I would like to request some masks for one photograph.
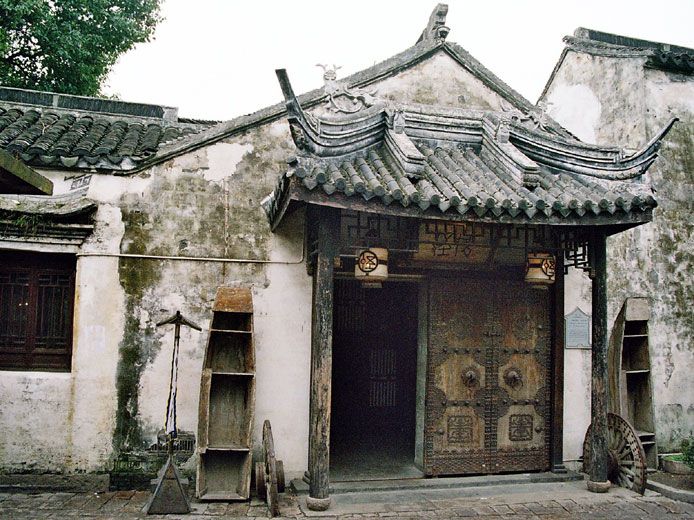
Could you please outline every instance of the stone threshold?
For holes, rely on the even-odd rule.
[[[330,487],[330,494],[410,490],[449,489],[456,488],[474,488],[511,485],[542,483],[556,483],[583,480],[583,474],[569,471],[564,473],[553,473],[549,472],[456,477],[420,478],[331,482]],[[309,486],[303,479],[292,479],[289,487],[298,495],[308,495]]]
[[[646,484],[646,488],[656,492],[670,499],[694,504],[694,492],[692,491],[680,489],[657,482],[648,480]]]

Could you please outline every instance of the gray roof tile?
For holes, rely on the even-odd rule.
[[[199,132],[210,125],[199,123],[179,123],[161,119],[155,120],[139,117],[83,114],[45,107],[9,106],[0,106],[0,146],[30,165],[64,167],[91,167],[120,170],[123,159],[128,158],[136,164],[156,153],[160,145],[171,142],[181,137]]]
[[[625,213],[649,211],[657,205],[649,187],[628,181],[608,181],[593,179],[571,172],[557,172],[543,166],[538,170],[538,187],[530,189],[502,169],[488,163],[474,147],[453,144],[432,148],[417,142],[417,148],[427,158],[422,172],[416,177],[407,174],[393,159],[385,144],[347,156],[339,162],[300,157],[282,180],[266,206],[272,221],[289,182],[299,183],[308,192],[322,191],[327,195],[339,194],[355,199],[360,197],[374,205],[375,212],[379,203],[386,206],[417,207],[423,212],[433,209],[445,214],[455,213],[476,218],[483,217],[498,218],[505,215],[523,220],[551,217],[555,219],[575,218],[587,215],[612,215],[620,211]]]

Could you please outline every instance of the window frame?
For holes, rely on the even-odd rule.
[[[11,335],[0,336],[0,370],[70,372],[72,359],[75,296],[76,256],[73,254],[42,252],[0,250],[0,275],[11,273],[28,275],[28,282],[24,283],[28,290],[25,329],[22,335],[24,339],[23,343],[10,346],[7,342]],[[49,314],[50,318],[59,320],[58,329],[59,335],[53,335],[64,347],[40,346],[39,341],[40,316],[47,316],[41,312],[46,307],[39,308],[40,290],[47,287],[62,289],[58,299],[49,302],[53,310]],[[67,277],[63,284],[42,284],[40,278],[47,275]],[[0,280],[0,313],[3,311],[3,293],[4,285]],[[2,334],[4,324],[0,315],[0,334]],[[44,291],[44,297],[52,291]],[[57,319],[55,313],[59,313]]]

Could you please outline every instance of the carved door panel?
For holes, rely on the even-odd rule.
[[[424,471],[432,475],[483,473],[544,469],[549,466],[548,433],[549,324],[546,292],[528,290],[523,283],[444,279],[435,279],[430,282],[429,315],[430,330],[427,372]]]
[[[492,444],[490,464],[492,471],[521,471],[544,470],[549,468],[549,398],[550,351],[551,331],[549,316],[549,291],[530,289],[522,282],[506,282],[498,285],[500,297],[496,299],[498,307],[495,312],[500,318],[501,334],[494,349],[496,378],[491,406],[493,411],[491,428],[496,442]]]

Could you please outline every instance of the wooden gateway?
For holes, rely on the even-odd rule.
[[[219,288],[216,295],[201,379],[200,399],[199,403],[197,497],[202,500],[247,500],[250,496],[251,466],[252,459],[251,446],[255,388],[255,359],[253,339],[253,308],[251,290],[244,288]]]
[[[327,509],[332,466],[345,461],[366,468],[360,477],[335,470],[337,478],[374,478],[376,465],[366,465],[373,455],[400,475],[449,475],[536,471],[563,472],[564,274],[569,267],[587,270],[592,278],[592,350],[590,474],[588,488],[598,492],[609,488],[608,475],[606,237],[651,220],[656,202],[648,185],[638,181],[657,156],[659,143],[674,121],[637,152],[582,143],[448,43],[435,15],[415,49],[447,52],[497,95],[502,111],[411,104],[405,99],[378,99],[358,81],[337,84],[326,75],[325,97],[330,117],[321,109],[307,114],[294,94],[285,70],[277,70],[287,109],[287,120],[297,149],[273,192],[262,202],[273,230],[296,208],[305,208],[307,268],[313,279],[313,298],[308,469],[309,509]],[[401,465],[400,452],[392,454],[393,445],[405,446],[410,466]],[[336,449],[341,446],[354,450],[345,457]],[[344,305],[354,296],[360,305]],[[396,284],[412,284],[412,291]]]

